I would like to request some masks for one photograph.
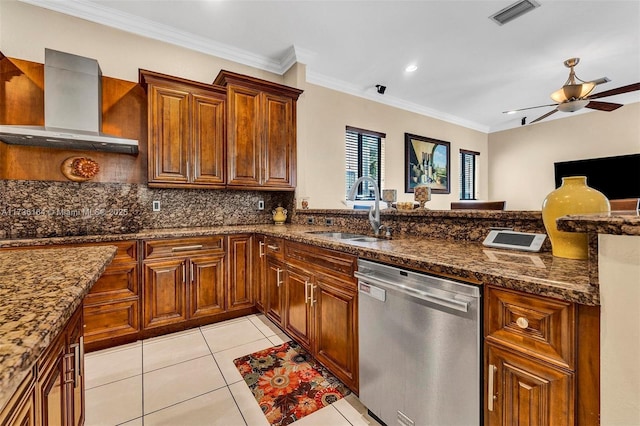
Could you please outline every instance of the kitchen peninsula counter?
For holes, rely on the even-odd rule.
[[[456,278],[479,284],[491,284],[539,295],[547,296],[587,305],[599,305],[598,287],[589,282],[587,261],[566,259],[553,257],[550,252],[532,253],[488,248],[477,242],[461,241],[420,237],[402,234],[390,240],[382,239],[372,242],[353,242],[309,233],[313,231],[333,231],[338,229],[322,226],[257,224],[249,225],[144,230],[138,233],[11,240],[0,240],[0,247],[11,247],[60,244],[77,244],[115,241],[202,236],[245,233],[258,233],[345,252],[367,259],[388,263],[411,269],[419,270]]]
[[[116,248],[112,246],[94,247],[33,249],[29,250],[0,250],[0,408],[4,406],[13,393],[48,346],[58,335],[81,303],[83,298],[101,275],[116,253]]]

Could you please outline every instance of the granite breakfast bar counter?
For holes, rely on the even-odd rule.
[[[457,278],[478,284],[490,284],[534,294],[551,297],[587,305],[599,305],[598,287],[589,282],[588,261],[557,258],[552,256],[550,252],[525,253],[499,249],[490,249],[477,242],[452,240],[403,234],[388,240],[383,238],[373,242],[351,242],[310,233],[318,230],[339,231],[341,228],[300,225],[275,225],[259,224],[229,226],[153,229],[127,234],[98,235],[10,240],[0,240],[0,248],[70,244],[104,243],[129,240],[142,240],[251,233],[262,234],[287,240],[310,244],[351,254],[367,259],[446,276]]]
[[[27,250],[0,250],[0,408],[4,406],[46,348],[57,336],[81,303],[83,298],[98,279],[115,254],[115,247],[109,246],[95,247],[37,249]]]

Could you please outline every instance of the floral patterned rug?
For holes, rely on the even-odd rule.
[[[235,359],[234,363],[249,387],[270,424],[274,426],[288,425],[301,418],[342,398],[350,393],[346,386],[333,376],[295,342],[286,342],[284,344]]]

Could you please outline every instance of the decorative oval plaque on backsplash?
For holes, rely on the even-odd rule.
[[[95,161],[89,158],[83,157],[69,157],[61,164],[61,171],[66,178],[73,181],[80,182],[88,181],[96,176],[99,171],[99,164]]]

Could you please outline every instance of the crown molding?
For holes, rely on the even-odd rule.
[[[344,81],[332,78],[307,70],[307,82],[341,92],[404,110],[433,118],[474,130],[489,134],[490,127],[449,114],[420,105],[387,95],[379,95],[374,88],[364,89],[360,86],[353,85]]]
[[[275,60],[270,58],[224,44],[208,38],[177,30],[169,26],[146,19],[133,16],[116,10],[83,0],[68,1],[46,0],[18,0],[25,3],[55,11],[138,35],[165,42],[224,59],[282,75],[288,68],[284,68],[282,61]]]

